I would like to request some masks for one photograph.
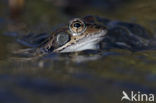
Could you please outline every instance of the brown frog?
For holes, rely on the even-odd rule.
[[[99,46],[97,44],[104,38],[107,33],[107,28],[104,26],[99,24],[91,23],[89,22],[88,18],[74,18],[74,19],[70,21],[68,25],[60,28],[56,30],[56,31],[52,33],[48,40],[48,42],[42,47],[55,52],[71,52],[87,50],[89,49],[94,50],[99,49]]]
[[[64,26],[60,27],[54,31],[47,37],[46,37],[41,41],[37,43],[40,44],[36,47],[36,51],[39,52],[49,53],[54,52],[60,53],[69,52],[74,52],[86,50],[99,50],[114,48],[119,48],[133,50],[137,50],[148,49],[150,40],[149,42],[150,37],[149,33],[146,29],[141,26],[137,24],[129,23],[118,21],[112,21],[108,19],[102,18],[95,16],[85,16],[87,17],[79,18],[75,18],[69,21],[69,23]]]

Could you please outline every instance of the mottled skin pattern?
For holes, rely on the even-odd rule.
[[[91,50],[102,49],[100,50],[115,48],[130,49],[128,50],[136,51],[141,50],[148,49],[150,45],[150,40],[151,38],[149,34],[150,34],[146,29],[141,26],[137,24],[118,21],[112,21],[108,19],[102,18],[95,16],[87,16],[83,18],[76,18],[69,21],[69,23],[64,26],[60,27],[56,30],[51,33],[48,37],[42,38],[43,40],[38,43],[40,45],[36,48],[38,52],[42,51],[43,52],[73,52],[86,50],[90,49]]]
[[[105,26],[98,24],[90,22],[89,22],[86,20],[90,18],[85,18],[79,19],[81,18],[77,18],[72,20],[71,20],[69,24],[63,27],[59,28],[51,34],[52,35],[48,38],[47,42],[48,41],[44,46],[43,44],[43,48],[47,49],[48,50],[52,50],[54,52],[60,52],[66,48],[70,46],[75,44],[81,40],[85,38],[91,37],[93,34],[93,36],[100,33],[104,33],[99,37],[103,38],[106,35],[107,29]],[[68,42],[63,45],[59,47],[59,46],[56,41],[57,35],[60,33],[66,33],[64,34],[69,35],[70,39]],[[85,25],[83,25],[80,21],[80,25],[82,25],[78,28],[76,28],[72,25],[78,22],[75,22],[75,20],[82,20],[82,23],[83,21]],[[103,39],[99,40],[100,41]],[[78,51],[77,49],[76,51]]]

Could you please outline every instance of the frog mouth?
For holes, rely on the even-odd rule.
[[[78,41],[72,42],[69,41],[69,43],[65,45],[54,50],[54,52],[58,52],[62,53],[69,52],[74,52],[86,50],[95,50],[99,49],[99,45],[98,45],[101,40],[104,40],[102,39],[106,36],[104,35],[108,32],[105,30],[100,30],[99,32],[88,34],[90,35],[86,35],[82,38],[77,40]]]

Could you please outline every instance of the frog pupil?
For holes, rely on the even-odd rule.
[[[79,28],[81,25],[80,23],[75,23],[74,26],[75,27]]]

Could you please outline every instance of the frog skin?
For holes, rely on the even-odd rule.
[[[72,20],[71,20],[67,26],[62,27],[58,29],[54,32],[51,35],[48,39],[47,41],[48,41],[44,46],[45,49],[49,51],[49,50],[55,52],[74,52],[78,51],[89,50],[89,49],[94,50],[99,49],[99,46],[97,44],[104,38],[107,33],[107,28],[104,26],[97,24],[88,22],[85,18],[81,19],[82,18],[76,18]]]
[[[64,25],[65,26],[60,27],[51,33],[48,38],[45,36],[47,38],[38,44],[41,44],[37,47],[37,51],[48,52],[46,53],[53,52],[61,53],[68,52],[74,52],[88,50],[101,50],[115,48],[119,48],[133,50],[139,50],[148,49],[150,40],[149,42],[150,37],[149,33],[146,29],[141,26],[137,24],[129,23],[118,21],[112,21],[108,19],[102,18],[95,16],[85,16],[87,17],[79,18],[75,18],[69,21],[69,23]]]

